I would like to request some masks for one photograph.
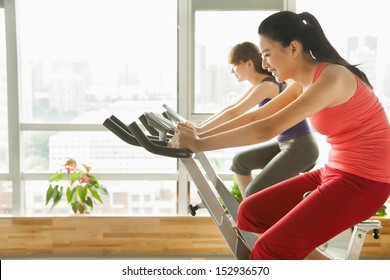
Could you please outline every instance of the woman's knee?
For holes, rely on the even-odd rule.
[[[237,212],[237,224],[239,228],[241,228],[240,225],[246,223],[247,219],[246,220],[246,215],[244,214],[247,210],[245,209],[247,208],[246,203],[247,205],[245,198],[239,205]]]
[[[237,214],[237,226],[241,229],[252,232],[258,232],[258,233],[262,232],[267,228],[266,224],[263,220],[263,216],[266,211],[267,210],[262,208],[262,203],[255,199],[247,198],[240,203]]]
[[[239,205],[237,213],[237,227],[241,229],[250,231],[249,229],[253,224],[253,218],[251,213],[252,207],[250,204],[248,199],[244,199]]]
[[[246,161],[243,158],[241,154],[236,154],[233,158],[232,163],[231,170],[238,174],[243,175],[250,175],[251,172],[245,164]]]

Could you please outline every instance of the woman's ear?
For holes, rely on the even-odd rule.
[[[296,56],[302,52],[302,46],[300,42],[296,40],[294,40],[290,43],[290,47],[289,45],[291,52],[291,53],[293,56],[294,57],[298,57]]]

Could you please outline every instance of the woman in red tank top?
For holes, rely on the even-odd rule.
[[[251,259],[302,259],[327,258],[315,249],[341,232],[370,217],[384,204],[390,194],[390,128],[387,116],[380,102],[373,92],[371,84],[363,72],[343,59],[329,42],[316,18],[308,12],[298,14],[287,11],[272,14],[259,25],[260,48],[263,58],[263,67],[272,73],[279,82],[289,80],[293,81],[283,92],[260,109],[224,124],[224,132],[200,139],[183,131],[176,134],[172,142],[174,147],[188,148],[195,152],[246,145],[267,141],[308,117],[314,128],[320,133],[324,134],[331,146],[328,162],[323,168],[292,178],[250,196],[241,203],[238,215],[238,228],[261,234],[251,253]],[[312,192],[306,199],[302,200],[303,193]]]

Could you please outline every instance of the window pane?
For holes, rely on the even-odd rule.
[[[23,172],[53,172],[59,169],[65,162],[69,158],[74,158],[79,164],[84,163],[91,166],[93,172],[118,173],[175,173],[177,169],[177,159],[159,156],[149,153],[145,149],[127,144],[110,132],[33,132],[23,132],[22,135],[24,150],[22,157],[22,168]]]
[[[99,182],[105,186],[109,192],[109,196],[102,196],[103,204],[99,204],[95,205],[92,214],[101,215],[112,215],[116,214],[145,216],[152,215],[176,215],[177,200],[176,189],[176,181],[134,181],[130,182],[120,181],[105,181],[99,180]],[[32,216],[37,215],[53,214],[60,215],[67,215],[73,213],[70,207],[67,203],[64,196],[61,202],[50,211],[50,205],[45,207],[45,196],[48,185],[48,181],[26,181],[26,215]]]
[[[7,103],[7,90],[6,57],[5,30],[5,20],[4,9],[0,9],[0,173],[3,172],[5,173],[8,172],[8,126]],[[0,194],[1,197],[1,191]]]
[[[117,0],[108,1],[98,0],[20,0],[19,6],[22,82],[22,122],[87,123],[102,123],[106,117],[112,114],[129,121],[137,118],[146,111],[160,111],[162,101],[176,107],[177,85],[176,77],[177,43],[177,0],[145,0],[139,1]]]
[[[245,41],[250,41],[258,45],[258,40],[257,29],[262,19],[274,12],[272,11],[196,11],[195,16],[195,44],[196,48],[195,53],[195,92],[194,113],[213,113],[234,101],[248,89],[249,85],[246,83],[239,83],[231,72],[232,66],[228,64],[228,56],[231,48],[235,45]]]

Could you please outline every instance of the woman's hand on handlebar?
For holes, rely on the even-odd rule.
[[[194,124],[190,122],[186,121],[188,122],[181,122],[177,123],[177,126],[179,130],[183,132],[187,131],[196,135],[197,137],[198,133],[198,132],[196,124]]]
[[[186,148],[192,151],[193,152],[199,152],[199,140],[197,135],[195,131],[189,126],[184,123],[179,123],[178,125],[178,129],[172,139],[170,145],[174,148]]]

